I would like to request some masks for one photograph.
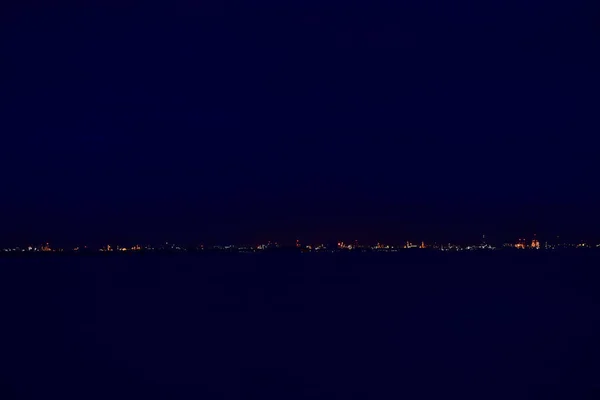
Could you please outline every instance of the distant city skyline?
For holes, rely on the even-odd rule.
[[[568,248],[600,248],[600,242],[596,242],[585,240],[574,241],[562,240],[558,237],[541,241],[535,233],[531,238],[519,238],[512,241],[496,242],[487,240],[486,235],[482,235],[479,242],[466,244],[457,242],[433,241],[415,241],[407,240],[400,242],[361,242],[357,240],[350,241],[324,242],[313,242],[297,239],[291,243],[272,241],[257,244],[239,243],[217,244],[197,244],[166,242],[158,244],[135,244],[131,245],[112,243],[98,246],[92,245],[79,245],[71,247],[58,246],[54,247],[48,242],[36,245],[5,246],[0,248],[3,253],[18,252],[110,252],[163,251],[202,251],[206,250],[257,251],[276,249],[293,249],[305,251],[354,250],[387,251],[406,249],[466,250],[494,250],[511,248],[541,250]]]

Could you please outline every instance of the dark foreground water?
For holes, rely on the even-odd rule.
[[[394,254],[302,254],[160,255],[140,254],[101,256],[14,258],[0,259],[0,399],[298,399],[302,398],[335,399],[439,398],[500,399],[600,399],[600,258],[597,254],[493,253],[448,254],[419,252]]]

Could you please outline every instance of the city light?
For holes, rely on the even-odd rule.
[[[54,253],[86,253],[101,252],[120,253],[143,252],[237,252],[249,253],[279,251],[297,251],[302,253],[319,252],[395,252],[405,249],[425,249],[443,251],[480,251],[501,250],[510,251],[515,249],[522,250],[554,251],[572,249],[600,249],[600,243],[592,244],[588,241],[568,242],[558,238],[545,240],[543,247],[537,235],[533,235],[532,239],[520,238],[513,242],[509,242],[496,246],[487,242],[484,235],[483,240],[475,244],[440,243],[420,241],[415,244],[409,240],[405,241],[400,244],[377,242],[371,245],[367,244],[359,244],[357,240],[347,243],[341,240],[331,244],[322,243],[316,244],[302,244],[298,238],[287,245],[281,245],[277,242],[269,241],[265,243],[246,245],[229,244],[223,245],[201,245],[189,246],[166,242],[157,246],[136,244],[125,246],[108,244],[98,247],[78,246],[63,248],[57,247],[55,248],[48,243],[37,245],[30,245],[0,248],[1,254]]]

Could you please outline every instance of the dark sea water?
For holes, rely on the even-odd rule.
[[[429,398],[486,399],[600,399],[600,255],[593,253],[475,253],[453,254],[418,252],[387,254],[147,254],[0,258],[0,399],[302,399],[422,399]]]

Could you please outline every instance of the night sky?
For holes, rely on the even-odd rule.
[[[600,238],[600,204],[598,146],[600,98],[600,8],[592,2],[522,1],[458,1],[370,2],[212,2],[174,1],[162,8],[151,2],[113,2],[73,4],[23,2],[3,7],[0,18],[1,107],[0,112],[0,243],[65,243],[182,241],[192,243],[343,240],[377,241],[424,240],[470,240],[484,234],[504,241],[535,233],[543,237]]]

